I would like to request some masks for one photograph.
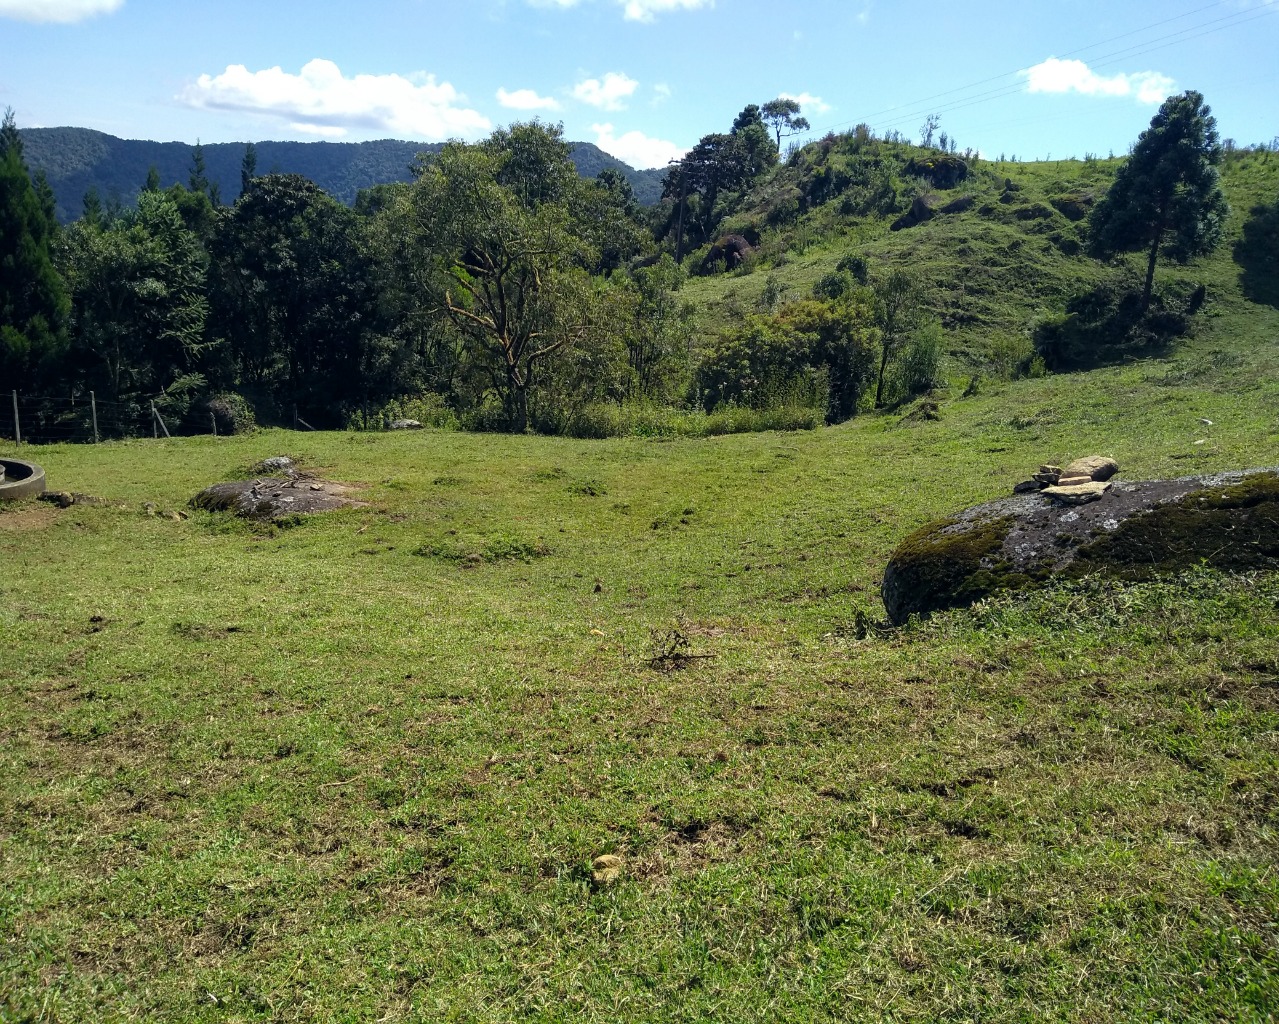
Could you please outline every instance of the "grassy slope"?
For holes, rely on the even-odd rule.
[[[980,366],[992,333],[1025,334],[1040,315],[1063,307],[1067,297],[1126,271],[1144,274],[1144,258],[1136,253],[1107,268],[1082,253],[1068,257],[1056,238],[1083,240],[1083,228],[1055,211],[1046,219],[1020,220],[1012,212],[1068,194],[1105,192],[1119,162],[1063,160],[1040,163],[982,163],[968,182],[942,195],[945,201],[969,194],[975,198],[973,208],[898,232],[889,231],[890,218],[840,216],[837,199],[809,213],[783,235],[792,243],[779,260],[774,256],[750,271],[693,279],[684,294],[701,310],[703,329],[710,332],[757,306],[770,275],[793,297],[807,296],[816,282],[850,252],[865,256],[873,271],[888,265],[905,265],[920,275],[948,332],[956,373]],[[1244,219],[1254,204],[1279,200],[1279,154],[1250,154],[1231,159],[1223,167],[1223,184],[1233,209],[1226,237],[1237,238]],[[1161,262],[1156,285],[1206,283],[1212,300],[1229,303],[1238,297],[1238,269],[1226,244],[1211,258],[1185,267]],[[1008,179],[1020,188],[1014,204],[1003,204],[998,200]]]
[[[1116,454],[1130,478],[1274,462],[1279,440],[1279,311],[1222,292],[1193,342],[1169,360],[1001,385],[943,403],[943,422],[908,427],[895,416],[863,417],[836,429],[664,443],[472,436],[285,434],[40,449],[53,485],[106,496],[113,507],[0,509],[0,1020],[1037,1020],[1268,1020],[1279,1004],[1275,854],[1279,810],[1279,579],[1200,575],[1172,586],[1085,590],[943,616],[904,634],[858,640],[856,612],[877,613],[877,578],[895,541],[921,522],[1003,493],[1037,463],[1098,451]],[[168,519],[200,486],[283,449],[334,478],[366,482],[368,506],[265,534],[203,514]],[[700,660],[671,675],[650,670],[651,632],[679,618]],[[616,887],[592,887],[589,858],[616,850],[628,860]],[[1230,287],[1228,255],[1208,269]]]

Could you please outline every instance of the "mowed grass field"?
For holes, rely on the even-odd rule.
[[[32,449],[54,487],[96,495],[108,505],[0,507],[0,1021],[1268,1021],[1279,1011],[1279,576],[1224,577],[1206,571],[1139,587],[1092,582],[943,615],[892,634],[875,631],[881,570],[898,539],[926,521],[1005,494],[1039,464],[1097,452],[1117,456],[1128,479],[1279,463],[1279,311],[1231,301],[1172,359],[950,393],[937,423],[870,414],[831,430],[690,440],[577,441],[432,432],[388,435],[282,433]],[[185,508],[193,493],[279,453],[328,478],[361,484],[362,506],[272,530]],[[592,881],[592,857],[623,857],[617,882]],[[676,648],[694,658],[650,664]]]

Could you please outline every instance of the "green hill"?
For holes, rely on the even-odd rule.
[[[1139,270],[1140,256],[1104,264],[1086,255],[1086,214],[1093,201],[1107,190],[1120,161],[1087,159],[1029,163],[969,159],[967,178],[946,189],[910,171],[937,153],[909,145],[866,141],[847,134],[810,145],[747,194],[719,230],[745,233],[758,248],[739,270],[693,278],[684,295],[697,306],[704,330],[713,333],[748,312],[811,293],[814,286],[850,256],[860,258],[873,274],[907,267],[921,278],[929,306],[947,332],[954,374],[987,370],[1027,341],[1037,324],[1062,312],[1069,299],[1091,289],[1119,288]],[[1202,284],[1206,287],[1210,315],[1247,318],[1252,299],[1274,298],[1274,288],[1265,284],[1275,265],[1241,257],[1238,243],[1251,220],[1261,249],[1279,249],[1270,214],[1254,219],[1255,206],[1272,210],[1279,201],[1279,155],[1263,151],[1229,155],[1222,167],[1223,183],[1232,211],[1224,242],[1211,257],[1183,266],[1161,261],[1156,285],[1176,303]],[[934,207],[932,219],[893,231],[893,225],[918,199]]]
[[[96,187],[104,201],[132,203],[153,166],[159,173],[162,187],[188,182],[193,147],[185,143],[126,140],[89,129],[65,127],[21,130],[26,160],[32,172],[45,171],[57,200],[59,220],[66,222],[80,217],[84,194]],[[296,173],[308,178],[341,201],[351,204],[359,190],[378,184],[411,180],[411,164],[418,153],[438,150],[440,145],[391,140],[357,143],[256,141],[257,173]],[[618,169],[629,179],[640,203],[650,206],[661,196],[661,171],[638,171],[605,153],[592,143],[573,142],[572,158],[584,176],[593,177],[606,168]],[[224,201],[231,202],[240,192],[240,170],[245,146],[239,143],[202,145],[209,180],[219,186]]]

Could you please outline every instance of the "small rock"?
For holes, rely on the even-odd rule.
[[[389,429],[394,431],[403,430],[414,430],[423,429],[422,423],[413,419],[401,419],[390,422]]]
[[[310,491],[321,491],[324,489],[322,484],[316,483],[310,485]]]
[[[1206,426],[1210,426],[1214,425],[1212,420],[1205,418],[1200,418],[1199,422]]]
[[[1081,484],[1092,482],[1092,476],[1085,474],[1075,474],[1067,475],[1063,474],[1057,482],[1057,486],[1075,486]]]
[[[1057,484],[1062,474],[1062,468],[1050,465],[1043,465],[1037,473],[1033,475],[1033,479],[1045,486],[1051,486]]]
[[[624,862],[620,856],[612,854],[597,856],[592,862],[592,880],[598,884],[610,884],[620,879]]]
[[[1110,479],[1119,472],[1119,465],[1114,459],[1100,456],[1089,456],[1075,460],[1068,465],[1062,473],[1063,477],[1076,476],[1086,476],[1095,481],[1105,481]]]
[[[266,459],[256,465],[251,471],[266,474],[291,471],[295,468],[295,461],[286,456],[279,456]]]
[[[39,495],[39,500],[55,504],[60,508],[65,509],[76,503],[76,499],[74,495],[68,492],[60,491],[47,491]]]
[[[1038,492],[1043,486],[1038,480],[1033,479],[1017,483],[1014,487],[1013,494],[1021,494]]]
[[[1086,504],[1100,499],[1111,486],[1109,482],[1095,481],[1088,482],[1070,486],[1056,486],[1045,488],[1043,494],[1067,504],[1078,505]]]

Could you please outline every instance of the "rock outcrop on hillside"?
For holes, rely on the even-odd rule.
[[[928,525],[905,538],[889,560],[881,594],[890,620],[898,624],[917,614],[966,605],[997,591],[1023,589],[1056,577],[1076,577],[1097,573],[1125,579],[1141,579],[1205,562],[1224,569],[1279,568],[1279,466],[1165,480],[1122,482],[1088,477],[1067,486],[1036,480],[1041,489],[968,509],[947,520]],[[1110,465],[1101,465],[1098,473],[1111,473]]]

